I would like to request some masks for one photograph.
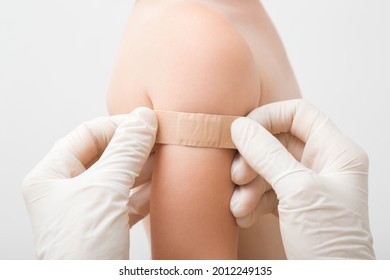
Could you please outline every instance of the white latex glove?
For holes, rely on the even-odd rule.
[[[149,155],[154,144],[157,127],[157,122],[154,112],[147,108],[138,108],[130,114],[97,119],[84,123],[64,138],[58,141],[49,153],[26,177],[23,183],[23,193],[32,224],[37,259],[129,259],[129,254],[129,199],[129,192]],[[135,205],[130,205],[133,210],[137,212]],[[145,203],[138,201],[138,207]]]
[[[266,105],[256,109],[245,118],[240,118],[233,123],[231,128],[232,138],[238,150],[249,166],[241,159],[236,159],[232,169],[232,180],[237,183],[255,181],[264,189],[257,191],[253,186],[244,191],[243,185],[233,197],[231,207],[234,214],[240,213],[243,224],[253,222],[251,213],[256,208],[264,209],[269,206],[256,205],[265,189],[262,177],[273,188],[279,201],[278,210],[281,233],[286,254],[288,259],[375,259],[369,223],[368,210],[368,157],[364,150],[340,132],[327,117],[303,100],[290,100]],[[284,145],[271,134],[282,135]],[[266,200],[266,204],[273,204]],[[289,151],[293,151],[294,157]]]

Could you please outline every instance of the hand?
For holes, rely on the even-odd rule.
[[[371,259],[375,258],[369,224],[368,209],[368,157],[364,150],[340,132],[327,117],[303,100],[292,100],[265,105],[256,109],[245,118],[238,119],[231,125],[232,138],[241,155],[249,165],[243,163],[244,159],[237,159],[232,173],[233,182],[252,182],[252,186],[243,195],[237,194],[232,208],[240,209],[241,215],[250,214],[256,207],[262,209],[273,207],[256,205],[263,191],[255,190],[255,185],[262,186],[264,179],[275,192],[277,197],[279,219],[282,238],[286,254],[289,259],[322,259],[326,258]],[[272,134],[286,139],[287,149]],[[251,218],[241,216],[241,223],[251,222]],[[294,157],[289,151],[293,151]]]
[[[59,140],[49,153],[26,177],[23,183],[23,193],[32,224],[36,249],[37,259],[129,259],[129,207],[137,211],[135,205],[128,205],[130,189],[135,185],[135,181],[149,155],[154,144],[157,127],[157,121],[153,111],[147,108],[138,108],[129,115],[123,115],[96,119],[81,125],[63,139]],[[138,206],[142,206],[147,199],[142,195],[138,197]],[[145,199],[139,202],[140,197]]]

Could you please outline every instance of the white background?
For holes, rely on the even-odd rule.
[[[118,47],[133,1],[118,0],[0,0],[0,224],[0,259],[34,259],[32,233],[20,189],[22,178],[48,151],[54,142],[83,121],[107,114],[105,102],[108,83]],[[390,152],[388,146],[390,142],[389,122],[390,118],[390,53],[390,1],[382,0],[294,0],[269,0],[264,3],[282,37],[302,90],[303,96],[323,111],[347,134],[367,150],[370,157],[370,218],[377,257],[381,259],[390,259],[390,202],[390,187],[388,183]],[[135,258],[148,258],[149,254],[141,226],[132,231],[132,253]]]

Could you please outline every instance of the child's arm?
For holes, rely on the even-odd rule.
[[[180,111],[230,115],[245,115],[259,104],[260,86],[250,49],[246,43],[224,18],[215,12],[196,6],[187,5],[171,11],[161,19],[157,37],[150,49],[150,60],[148,92],[154,108],[160,110]],[[229,210],[229,205],[234,186],[230,179],[231,163],[235,152],[233,150],[165,145],[161,145],[156,148],[156,158],[151,197],[151,218],[152,254],[154,259],[232,259],[237,258],[238,231],[234,219]]]

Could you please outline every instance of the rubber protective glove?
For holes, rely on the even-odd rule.
[[[84,123],[64,138],[58,141],[49,153],[26,177],[23,183],[23,193],[32,224],[37,259],[129,259],[129,209],[137,210],[132,205],[128,205],[130,189],[134,186],[135,181],[149,155],[154,144],[157,127],[157,122],[154,112],[147,108],[138,108],[130,114],[97,119]],[[144,202],[138,202],[139,206],[143,206]]]
[[[364,150],[340,132],[327,117],[303,100],[290,100],[266,105],[256,109],[246,117],[240,118],[233,123],[231,128],[232,138],[239,152],[249,166],[241,159],[236,159],[232,167],[232,179],[236,184],[249,185],[254,182],[251,187],[244,191],[244,185],[233,196],[231,206],[233,214],[240,217],[238,223],[243,224],[253,222],[251,211],[261,211],[273,204],[260,198],[266,188],[262,178],[270,185],[275,192],[279,201],[278,210],[281,234],[287,258],[292,259],[375,259],[369,223],[368,210],[368,157]],[[273,133],[284,139],[284,145],[273,136]],[[255,190],[256,181],[262,190]],[[255,205],[263,202],[269,206]]]

